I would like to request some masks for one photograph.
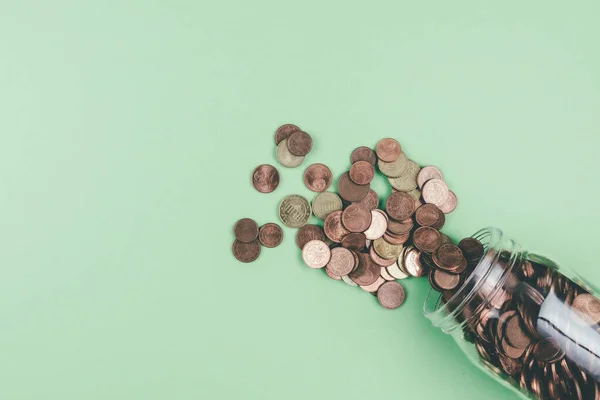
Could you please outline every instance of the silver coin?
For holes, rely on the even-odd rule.
[[[391,186],[398,191],[409,192],[417,188],[417,183],[416,178],[421,168],[416,163],[411,160],[408,161],[408,166],[404,173],[398,177],[393,178],[388,176],[388,180]]]
[[[416,277],[424,276],[425,271],[421,264],[420,259],[420,251],[414,248],[406,252],[404,260],[404,264],[409,275]]]
[[[299,228],[306,224],[309,220],[311,215],[311,208],[308,200],[301,196],[297,195],[289,195],[283,199],[279,206],[278,213],[280,219],[285,226],[292,228]]]
[[[424,184],[422,192],[423,200],[427,203],[434,204],[439,207],[442,207],[447,200],[449,195],[449,190],[446,184],[443,180],[439,179],[430,179]]]
[[[370,240],[375,240],[381,238],[384,234],[386,232],[388,223],[385,213],[379,209],[375,209],[371,211],[372,219],[369,227],[364,233],[365,237]]]
[[[421,199],[422,193],[419,189],[416,188],[412,190],[407,192],[412,197],[417,201]]]
[[[284,167],[293,168],[298,166],[302,163],[305,158],[304,156],[297,156],[293,154],[288,150],[287,143],[288,139],[284,139],[277,145],[276,152],[276,158]]]
[[[399,268],[398,263],[395,263],[390,266],[386,267],[385,267],[390,276],[391,276],[396,279],[405,279],[409,277],[410,276]]]
[[[381,267],[381,277],[385,279],[387,281],[393,281],[397,279],[388,272],[387,267]]]
[[[332,212],[342,210],[343,204],[341,198],[335,193],[328,191],[320,193],[313,199],[312,204],[312,210],[315,216],[323,220]]]
[[[359,286],[354,282],[347,276],[342,276],[341,278],[344,282],[350,286],[355,286],[353,287]]]
[[[417,176],[417,182],[419,187],[422,188],[427,181],[431,179],[439,179],[443,180],[443,176],[441,172],[437,167],[433,166],[427,166],[422,168]]]
[[[406,171],[408,167],[408,159],[403,152],[395,162],[389,163],[384,162],[378,159],[378,165],[380,172],[384,175],[388,177],[398,177],[402,175]]]

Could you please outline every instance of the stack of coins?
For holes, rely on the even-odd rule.
[[[276,154],[277,160],[284,166],[290,168],[294,168],[300,165],[312,149],[313,142],[311,136],[307,133],[301,130],[298,126],[291,124],[285,124],[278,128],[275,134]]]
[[[235,224],[234,231],[235,239],[232,248],[233,254],[237,260],[246,263],[254,262],[259,256],[261,252],[261,246],[269,248],[277,247],[283,241],[283,232],[280,226],[275,223],[267,223],[259,228],[257,223],[253,220],[249,218],[242,218]]]

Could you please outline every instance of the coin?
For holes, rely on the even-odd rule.
[[[420,250],[427,252],[432,252],[436,250],[441,244],[441,237],[440,233],[436,230],[430,227],[420,227],[413,233],[413,241],[416,247]]]
[[[460,281],[460,275],[451,274],[445,271],[440,269],[436,269],[433,273],[433,278],[437,286],[443,290],[453,290],[459,285]]]
[[[421,264],[420,257],[421,252],[413,247],[408,248],[407,246],[404,256],[404,268],[408,274],[414,277],[419,277],[423,276],[428,272],[426,268]]]
[[[590,294],[586,293],[576,296],[571,306],[583,315],[588,319],[596,323],[600,321],[600,302],[597,298]]]
[[[383,258],[388,259],[394,259],[399,256],[403,249],[403,245],[394,245],[388,242],[384,238],[381,238],[374,240],[373,245],[376,253]]]
[[[282,242],[283,238],[283,231],[280,226],[274,223],[267,223],[260,228],[258,237],[261,244],[268,248],[273,248],[278,246]]]
[[[376,281],[369,285],[362,285],[364,286],[358,285],[365,291],[371,293],[377,292],[381,285],[383,285],[386,281],[383,277],[379,276]]]
[[[279,211],[278,209],[279,216],[284,225],[291,228],[298,228],[306,224],[310,218],[311,214],[311,208],[309,202],[304,197],[297,195],[289,195],[283,199],[279,206]]]
[[[370,183],[374,177],[374,173],[375,173],[373,165],[366,161],[358,161],[351,165],[349,172],[349,176],[352,181],[358,185],[365,185]]]
[[[365,237],[370,240],[374,240],[379,238],[383,236],[386,231],[387,227],[387,219],[383,211],[376,209],[370,211],[371,213],[371,223],[368,228],[368,229],[364,231]]]
[[[448,214],[452,212],[456,209],[458,202],[457,198],[455,194],[455,193],[450,190],[449,189],[447,200],[440,206],[440,210],[445,214]]]
[[[305,170],[304,177],[304,183],[307,188],[312,191],[317,192],[322,192],[326,190],[331,184],[333,179],[333,175],[330,169],[326,165],[317,163],[311,165]]]
[[[414,225],[412,218],[408,218],[402,221],[388,220],[388,230],[395,234],[400,235],[408,233],[413,229]]]
[[[447,186],[443,180],[437,179],[429,179],[425,184],[422,191],[422,195],[425,202],[434,204],[440,208],[447,200],[449,195],[449,191]]]
[[[564,351],[560,348],[558,343],[553,339],[547,338],[543,339],[536,343],[533,349],[533,353],[536,359],[541,362],[550,363],[554,363],[558,361],[564,357]]]
[[[417,183],[420,188],[423,188],[424,184],[428,181],[432,179],[436,179],[443,180],[443,176],[441,172],[437,167],[431,166],[427,166],[422,168],[417,176]]]
[[[348,276],[342,276],[341,278],[344,282],[350,286],[355,286],[353,287],[359,286]]]
[[[450,271],[456,270],[458,268],[466,261],[462,252],[460,248],[452,244],[445,244],[440,246],[439,246],[434,255],[434,261],[436,258],[439,260],[439,264],[436,263],[439,267],[445,270]]]
[[[387,267],[381,267],[380,274],[383,279],[387,281],[393,281],[397,279],[397,278],[394,277],[388,272]]]
[[[377,209],[379,205],[379,198],[377,194],[374,190],[370,189],[366,196],[361,200],[356,202],[352,202],[352,204],[356,204],[361,206],[369,210]]]
[[[287,144],[289,139],[283,139],[277,146],[276,153],[276,157],[279,162],[284,166],[289,168],[293,168],[299,166],[303,162],[305,157],[301,156],[297,156],[291,153],[288,149]]]
[[[351,250],[360,251],[366,247],[366,238],[364,234],[354,232],[347,235],[343,238],[341,242],[341,246]]]
[[[373,166],[377,163],[377,158],[373,150],[365,146],[362,146],[357,148],[352,152],[351,157],[351,163],[353,164],[359,161],[365,161],[369,163]]]
[[[344,237],[350,233],[344,226],[342,222],[342,211],[334,211],[328,215],[324,222],[324,231],[326,236],[331,240],[336,243],[340,243]]]
[[[338,191],[340,196],[347,201],[352,202],[356,202],[361,200],[368,194],[370,189],[369,185],[357,185],[350,179],[348,171],[340,176],[338,183]]]
[[[242,242],[238,240],[235,240],[232,247],[232,251],[235,258],[240,261],[245,263],[249,263],[255,261],[259,256],[261,251],[261,247],[260,242],[256,240],[246,243]]]
[[[291,135],[293,133],[300,130],[300,128],[295,125],[291,124],[284,124],[278,128],[275,134],[275,142],[278,146],[280,142],[284,140],[289,138]]]
[[[358,254],[359,259],[359,263],[357,268],[353,272],[348,275],[354,282],[360,286],[367,286],[375,282],[380,276],[380,267],[372,261],[368,254],[362,253]]]
[[[420,202],[421,196],[422,194],[420,189],[414,189],[408,192],[407,193],[412,196],[414,200],[415,198],[415,203],[416,203]],[[418,208],[417,206],[416,208]]]
[[[395,263],[396,259],[394,258],[386,259],[378,255],[376,251],[375,250],[374,246],[370,246],[369,253],[370,257],[377,265],[385,267],[389,266]]]
[[[398,260],[391,265],[386,267],[385,267],[387,271],[390,275],[396,279],[405,279],[410,276],[400,268],[398,264]]]
[[[469,261],[474,260],[478,260],[482,258],[484,254],[484,247],[480,241],[474,238],[466,238],[459,241],[458,247],[463,251],[464,255]]]
[[[405,154],[401,153],[397,160],[391,163],[385,162],[381,160],[378,160],[378,165],[380,172],[384,175],[388,177],[392,177],[392,178],[401,176],[408,169],[409,161]]]
[[[417,189],[417,184],[416,177],[421,168],[413,161],[409,159],[408,165],[404,173],[398,177],[393,178],[388,176],[388,180],[391,186],[398,191],[409,192]],[[419,195],[420,198],[420,192]]]
[[[312,240],[307,243],[303,248],[302,253],[302,257],[305,263],[311,268],[321,268],[325,267],[328,263],[331,256],[331,252],[327,244],[322,241],[318,240]]]
[[[394,309],[400,307],[403,303],[406,297],[404,287],[397,282],[386,282],[381,285],[377,293],[377,297],[379,302],[384,308],[389,309]]]
[[[406,243],[409,240],[410,236],[410,232],[406,233],[407,234],[397,235],[392,233],[388,231],[386,231],[383,236],[383,239],[389,243],[395,245],[402,245]]]
[[[325,241],[325,235],[322,228],[316,225],[308,224],[303,226],[297,231],[296,238],[296,243],[300,249],[303,249],[306,244],[310,241],[315,240]]]
[[[274,191],[278,187],[280,180],[279,173],[276,168],[271,165],[267,164],[262,164],[255,169],[252,175],[252,184],[256,190],[262,193],[269,193]]]
[[[249,218],[244,218],[239,220],[238,220],[234,227],[234,233],[236,240],[241,242],[248,243],[252,242],[258,238],[259,229],[257,223],[253,220]]]
[[[437,206],[433,204],[424,204],[418,208],[415,212],[415,220],[419,225],[424,226],[432,227],[437,230],[440,230],[443,226],[445,222],[445,216]]]
[[[311,136],[307,133],[303,131],[299,130],[292,133],[288,139],[287,143],[287,147],[290,152],[294,155],[299,156],[305,156],[311,151],[312,147],[312,140]]]
[[[390,163],[396,161],[402,152],[401,146],[399,142],[394,139],[390,138],[386,138],[379,141],[376,146],[376,153],[378,158],[383,161]]]
[[[328,264],[327,265],[327,269],[332,274],[339,277],[346,275],[353,271],[355,267],[355,260],[354,256],[351,251],[343,247],[338,247],[331,250],[331,256]]]
[[[370,211],[357,205],[349,205],[342,213],[342,222],[345,228],[351,232],[363,232],[368,229],[372,221],[372,217]]]
[[[519,348],[525,348],[531,343],[531,339],[525,332],[522,326],[522,321],[518,314],[507,321],[505,326],[506,334],[506,338],[509,344],[514,347]]]
[[[312,208],[313,212],[318,219],[324,220],[331,213],[335,211],[342,210],[343,206],[342,200],[340,198],[337,194],[332,192],[327,191],[318,194],[313,200],[312,204]]]
[[[329,270],[327,266],[324,268],[323,268],[328,276],[332,279],[335,280],[341,280],[343,279],[339,276],[333,275],[330,270]]]
[[[389,216],[393,219],[400,221],[405,220],[410,217],[411,217],[414,212],[414,200],[411,196],[406,193],[402,192],[396,192],[391,194],[388,198],[386,202],[386,211]]]

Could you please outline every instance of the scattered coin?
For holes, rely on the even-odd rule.
[[[449,191],[447,186],[443,180],[437,179],[429,179],[423,187],[422,196],[426,203],[430,203],[434,204],[440,208],[447,200],[449,195]]]
[[[423,188],[426,182],[432,179],[436,179],[443,180],[443,176],[441,172],[437,167],[431,166],[426,166],[421,169],[417,177],[417,183],[420,188]]]
[[[393,233],[398,235],[402,235],[408,233],[412,230],[414,226],[414,222],[410,217],[402,221],[390,220],[388,222],[388,227],[389,231]]]
[[[362,146],[357,148],[352,152],[351,157],[351,163],[353,164],[359,161],[365,161],[369,163],[373,166],[377,163],[377,158],[373,150],[364,146]]]
[[[306,224],[310,218],[311,214],[311,208],[309,202],[304,197],[297,195],[289,195],[283,199],[279,206],[279,216],[284,225],[291,228],[298,228]]]
[[[303,226],[297,231],[296,238],[296,243],[300,249],[303,249],[306,244],[307,243],[313,240],[325,241],[325,235],[322,228],[316,225],[308,224]]]
[[[351,250],[360,251],[365,248],[367,244],[365,235],[362,233],[352,232],[344,237],[341,242],[341,246]]]
[[[440,233],[436,230],[430,227],[420,227],[413,233],[413,241],[416,247],[420,250],[431,253],[441,246],[441,237]]]
[[[240,261],[245,263],[249,263],[255,261],[259,257],[261,250],[261,246],[260,241],[256,240],[246,243],[242,242],[238,240],[235,240],[232,247],[232,251],[235,258]]]
[[[395,259],[399,256],[403,249],[403,245],[394,245],[388,242],[384,238],[381,238],[374,240],[373,245],[376,253],[383,258],[388,259]]]
[[[350,233],[344,226],[342,222],[342,211],[334,211],[328,215],[324,222],[324,231],[326,236],[331,240],[336,243],[340,243],[344,237]]]
[[[333,179],[333,175],[330,169],[324,164],[317,163],[311,165],[305,170],[304,177],[304,183],[309,190],[316,192],[322,192],[326,190],[331,184]]]
[[[419,277],[424,276],[427,272],[426,268],[421,264],[420,257],[420,251],[414,248],[407,248],[403,259],[404,261],[403,265],[406,270],[408,274],[414,277]]]
[[[399,157],[393,162],[388,163],[378,159],[378,166],[381,173],[389,178],[399,177],[405,173],[408,168],[409,164],[408,159],[404,153],[401,153]]]
[[[284,124],[278,128],[275,134],[275,145],[279,145],[282,140],[288,139],[291,135],[293,133],[300,130],[300,128],[295,125],[291,124]]]
[[[400,280],[405,279],[409,277],[409,274],[408,274],[401,269],[400,268],[398,264],[398,260],[396,260],[392,265],[385,267],[388,273],[393,277]]]
[[[405,291],[403,287],[397,282],[384,282],[379,288],[377,293],[377,297],[379,302],[384,308],[389,309],[394,309],[400,307],[403,303],[405,299]]]
[[[352,202],[352,204],[356,204],[360,206],[369,210],[373,210],[378,208],[379,204],[379,197],[375,191],[371,189],[370,189],[366,196],[361,200],[356,202]]]
[[[406,220],[407,218],[411,217],[414,212],[414,199],[409,195],[403,192],[396,192],[391,194],[388,198],[386,202],[386,211],[389,216],[394,219],[398,221]]]
[[[331,252],[328,245],[322,241],[316,240],[312,240],[306,244],[303,248],[302,252],[302,256],[305,263],[311,268],[321,268],[325,267],[328,263],[331,256]]]
[[[374,246],[371,246],[369,251],[369,255],[373,262],[380,266],[386,267],[391,265],[395,263],[397,260],[396,258],[392,258],[388,259],[379,256],[375,250]]]
[[[360,201],[368,194],[370,189],[369,185],[357,185],[350,179],[348,171],[339,177],[338,184],[338,191],[340,196],[347,201],[352,202]]]
[[[254,241],[258,238],[259,230],[257,223],[253,220],[249,218],[245,218],[238,220],[234,227],[234,233],[236,240],[245,243],[249,243]]]
[[[363,232],[367,230],[371,223],[372,219],[371,211],[361,207],[358,205],[349,205],[342,213],[342,222],[344,226],[348,231],[353,232]]]
[[[327,270],[331,272],[335,276],[341,277],[347,275],[353,271],[356,266],[354,256],[351,251],[343,247],[338,247],[331,250],[331,256],[328,264],[327,265]]]
[[[385,279],[380,276],[379,276],[376,281],[369,285],[359,287],[369,293],[374,293],[386,282]]]
[[[341,280],[343,279],[339,276],[333,275],[330,270],[326,267],[324,269],[326,273],[331,279],[336,280]]]
[[[262,164],[255,169],[252,176],[252,184],[256,190],[262,193],[270,193],[274,191],[279,185],[280,179],[279,173],[276,168],[271,165],[267,164]]]
[[[371,223],[368,228],[364,232],[366,239],[373,240],[381,238],[387,229],[387,219],[385,215],[381,210],[377,209],[370,210],[371,216]]]
[[[387,267],[381,267],[380,274],[382,278],[386,281],[393,281],[397,279],[388,272]]]
[[[276,157],[279,162],[284,166],[290,168],[294,168],[300,165],[304,160],[305,156],[297,156],[291,153],[288,149],[288,139],[283,139],[277,146],[276,153]]]
[[[366,161],[358,161],[351,165],[349,172],[349,176],[352,181],[358,185],[366,185],[370,183],[374,177],[374,173],[375,173],[373,165]]]
[[[341,277],[342,281],[343,281],[350,286],[352,286],[357,287],[358,285],[353,281],[352,280],[349,276],[343,276]]]
[[[380,276],[380,267],[372,261],[368,254],[362,253],[358,254],[359,259],[359,263],[357,268],[353,272],[347,275],[358,285],[361,286],[367,286],[375,282]]]
[[[441,205],[440,209],[444,214],[448,214],[454,211],[458,205],[458,201],[456,196],[455,193],[450,190],[449,189],[447,200]]]
[[[264,247],[271,248],[277,247],[281,243],[283,239],[283,232],[280,226],[274,223],[268,223],[260,227],[258,237],[260,242]]]
[[[342,201],[338,195],[332,192],[327,191],[318,194],[313,200],[312,205],[312,210],[315,216],[323,221],[331,213],[335,211],[341,211],[343,207]]]
[[[386,138],[379,141],[376,146],[376,151],[377,157],[381,160],[385,162],[391,163],[397,160],[402,152],[402,150],[399,142],[394,139],[390,138]]]
[[[416,178],[421,168],[413,161],[409,159],[407,167],[404,173],[398,177],[392,178],[388,176],[388,180],[391,186],[398,191],[409,192],[417,190],[417,183]],[[420,197],[420,192],[418,198]]]
[[[307,133],[303,131],[299,130],[292,133],[287,140],[287,147],[290,152],[294,155],[299,156],[305,156],[311,151],[312,147],[312,140],[311,136]]]
[[[445,217],[441,210],[437,206],[433,204],[424,204],[417,209],[415,213],[415,217],[416,221],[419,225],[428,227],[432,227],[437,230],[440,230],[443,226],[445,222]]]

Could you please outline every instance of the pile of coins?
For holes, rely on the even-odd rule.
[[[267,223],[259,228],[257,223],[253,220],[249,218],[242,218],[235,224],[234,231],[235,239],[232,248],[233,253],[236,259],[242,262],[247,263],[255,261],[259,256],[261,252],[261,246],[269,248],[277,247],[283,241],[283,232],[280,226],[275,223]]]

